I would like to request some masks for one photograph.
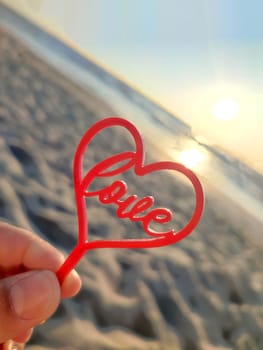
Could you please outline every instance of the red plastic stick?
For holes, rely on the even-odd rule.
[[[199,222],[203,211],[204,203],[204,193],[200,182],[197,177],[192,171],[181,164],[169,161],[164,161],[144,165],[144,150],[141,136],[135,126],[127,120],[121,118],[114,117],[104,119],[94,124],[91,128],[86,131],[77,148],[74,161],[74,182],[78,219],[78,243],[56,274],[61,284],[70,271],[74,268],[81,258],[88,250],[100,248],[150,248],[163,246],[177,243],[191,233]],[[154,201],[153,197],[149,196],[138,199],[136,195],[131,195],[124,200],[122,197],[127,193],[127,184],[123,181],[114,181],[109,186],[101,188],[95,191],[88,190],[94,179],[114,176],[118,175],[132,168],[137,176],[141,176],[161,170],[172,170],[177,171],[183,174],[189,179],[193,186],[196,198],[196,205],[192,216],[188,223],[182,229],[177,232],[173,229],[165,232],[156,232],[150,228],[152,222],[161,223],[166,223],[170,221],[172,217],[171,211],[166,208],[159,208],[151,209]],[[128,218],[132,221],[140,221],[145,232],[153,238],[142,239],[102,240],[88,241],[88,221],[85,198],[97,196],[100,202],[104,204],[114,203],[116,206],[116,214],[120,219]],[[90,169],[84,177],[82,173],[82,168],[84,155],[92,139],[101,131],[112,126],[119,126],[128,130],[133,138],[136,146],[135,151],[126,151],[112,156],[103,160]],[[150,209],[147,214],[144,211]]]

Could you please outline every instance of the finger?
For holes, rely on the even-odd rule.
[[[44,320],[50,317],[56,309],[60,301],[60,287],[57,279],[54,273],[50,271],[40,270],[42,271],[32,271],[23,273],[0,280],[0,344],[10,339],[13,339],[26,332],[31,328],[39,324]]]
[[[0,264],[7,273],[13,274],[18,272],[17,269],[23,270],[42,269],[49,270],[56,272],[65,260],[62,254],[55,248],[47,242],[30,232],[7,224],[0,223]],[[63,282],[61,289],[61,297],[70,297],[76,294],[79,290],[81,286],[81,281],[76,271],[72,271]]]
[[[19,343],[25,343],[29,341],[30,337],[31,337],[33,332],[33,328],[31,328],[26,331],[22,333],[18,336],[14,337],[12,340]]]

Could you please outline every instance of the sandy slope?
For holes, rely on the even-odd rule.
[[[263,349],[263,305],[262,246],[254,240],[262,228],[243,211],[206,185],[207,199],[204,217],[194,234],[176,246],[145,251],[115,250],[93,251],[80,263],[79,271],[83,279],[83,288],[77,297],[62,303],[53,318],[37,329],[28,348],[34,350],[61,349],[183,349],[187,350],[204,349]],[[101,101],[92,90],[86,92],[59,74],[35,57],[19,42],[1,30],[0,37],[0,217],[14,224],[30,228],[68,253],[74,245],[76,238],[76,217],[71,172],[72,161],[76,145],[84,131],[96,120],[114,114],[110,106],[110,101]],[[146,194],[149,188],[160,199],[160,203],[176,209],[175,227],[181,227],[190,216],[193,205],[192,191],[176,177],[168,175],[164,178],[161,174],[139,181],[130,172],[125,175],[131,193]],[[118,221],[115,216],[115,208],[103,206],[96,201],[90,201],[89,206],[90,228],[91,238],[139,237],[142,233],[141,227],[126,220]],[[133,149],[132,142],[124,132],[113,128],[104,132],[92,145],[87,156],[87,167],[108,155],[123,150]],[[147,148],[148,159],[155,159],[156,153]]]

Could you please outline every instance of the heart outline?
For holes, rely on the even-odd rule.
[[[92,125],[83,136],[76,150],[74,161],[74,168],[73,172],[76,203],[78,218],[78,241],[76,246],[60,268],[57,273],[58,278],[61,283],[69,272],[70,272],[85,253],[87,250],[102,248],[152,248],[164,246],[177,243],[188,236],[194,229],[200,221],[204,207],[204,194],[201,183],[193,171],[181,164],[176,162],[166,161],[144,164],[145,155],[143,142],[140,134],[137,129],[132,123],[125,119],[117,117],[109,117],[101,120]],[[89,181],[95,171],[102,177],[113,176],[114,170],[104,173],[99,172],[100,168],[104,169],[113,159],[119,162],[131,158],[130,162],[124,163],[121,168],[123,172],[131,167],[132,159],[134,162],[134,171],[136,175],[143,176],[152,172],[163,170],[170,170],[177,171],[186,176],[190,181],[195,191],[196,205],[193,213],[187,224],[180,230],[176,232],[153,238],[137,239],[111,240],[100,240],[88,241],[88,218],[85,199],[85,188],[87,188]],[[84,156],[90,143],[99,132],[111,126],[119,126],[124,128],[129,131],[135,142],[136,148],[136,152],[122,152],[108,158],[94,166],[84,177],[82,177]]]

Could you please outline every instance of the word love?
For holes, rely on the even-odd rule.
[[[189,235],[194,229],[200,220],[203,211],[204,203],[204,195],[201,184],[197,177],[192,171],[181,164],[169,161],[162,161],[148,164],[144,164],[144,149],[141,136],[135,126],[127,120],[121,118],[114,117],[101,120],[88,129],[81,140],[77,148],[74,160],[74,183],[78,216],[78,243],[66,260],[57,273],[58,278],[61,283],[69,272],[71,271],[81,258],[88,250],[100,248],[153,248],[177,243]],[[162,224],[170,222],[172,218],[171,210],[164,208],[153,208],[154,200],[153,196],[147,196],[140,199],[136,194],[130,195],[126,197],[128,190],[128,186],[124,181],[118,180],[111,182],[110,185],[97,189],[91,190],[92,185],[95,186],[96,180],[120,175],[129,170],[133,171],[136,176],[144,176],[162,170],[170,170],[181,173],[188,178],[193,187],[196,199],[196,203],[194,211],[189,221],[182,229],[177,232],[173,229],[163,232],[156,232],[150,226],[155,223]],[[126,218],[136,222],[141,222],[144,230],[151,238],[137,239],[110,240],[102,240],[88,241],[88,208],[86,208],[86,197],[97,197],[102,204],[116,204],[116,215],[122,219]],[[111,156],[94,165],[83,177],[83,163],[84,155],[88,156],[88,147],[97,134],[107,128],[116,126],[121,127],[129,132],[134,142],[135,151],[125,151]]]
[[[141,214],[145,211],[152,207],[154,203],[154,199],[152,196],[148,196],[144,197],[136,202],[137,198],[137,195],[133,195],[129,196],[125,199],[121,199],[127,192],[127,184],[123,181],[115,181],[109,186],[93,192],[85,191],[85,196],[90,197],[98,195],[100,202],[104,204],[116,204],[118,208],[116,212],[119,218],[125,219],[126,217],[132,221],[141,221],[145,232],[153,236],[163,234],[174,233],[176,231],[172,230],[165,232],[157,232],[148,227],[152,221],[162,224],[170,221],[172,217],[171,211],[166,208],[159,208],[153,209],[146,214]]]

